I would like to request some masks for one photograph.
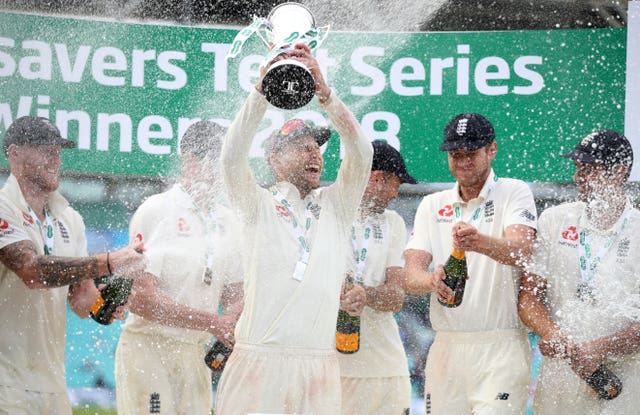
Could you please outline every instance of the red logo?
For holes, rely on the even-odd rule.
[[[22,212],[22,215],[25,221],[32,225],[34,223],[32,218],[28,213],[24,212]]]
[[[289,214],[288,209],[281,205],[276,205],[276,209],[279,215],[286,218],[290,215]]]
[[[0,230],[4,230],[8,228],[9,227],[9,223],[3,219],[0,218]]]
[[[451,205],[447,205],[438,211],[438,215],[440,216],[447,217],[451,217],[454,213]]]
[[[562,233],[562,238],[568,240],[575,241],[579,238],[577,230],[575,226],[570,226],[569,228]]]
[[[178,230],[181,232],[189,232],[191,229],[190,225],[187,222],[185,218],[181,217],[178,220]]]

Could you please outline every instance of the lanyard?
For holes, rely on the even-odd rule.
[[[44,255],[53,255],[54,239],[54,234],[53,221],[51,217],[47,208],[45,207],[44,211],[45,219],[45,227],[41,222],[33,210],[27,205],[29,214],[32,219],[37,225],[42,236],[43,230],[45,231],[43,236],[44,244]]]
[[[579,261],[581,276],[581,282],[579,291],[584,290],[590,291],[593,287],[593,281],[596,269],[601,261],[606,255],[614,244],[622,230],[625,228],[629,218],[630,210],[627,210],[624,214],[623,221],[619,228],[613,231],[602,247],[598,250],[597,255],[593,256],[590,234],[586,228],[579,231]]]
[[[355,277],[356,283],[361,284],[363,283],[363,277],[365,264],[368,251],[369,243],[372,237],[372,228],[371,224],[368,220],[365,224],[362,240],[359,246],[358,243],[355,226],[352,226],[351,239],[356,266]]]
[[[488,203],[490,199],[489,198],[490,194],[497,184],[498,180],[498,176],[494,174],[494,179],[490,184],[488,188],[487,195],[484,202],[477,207],[474,211],[470,217],[466,222],[471,225],[475,225],[475,224],[479,219],[483,210]],[[457,220],[460,220],[462,215],[461,212],[461,208],[459,205],[454,207],[454,212]]]
[[[310,247],[307,235],[311,227],[312,219],[312,212],[310,208],[313,201],[309,201],[305,207],[305,218],[304,222],[300,222],[291,208],[291,204],[275,185],[271,189],[273,196],[278,204],[277,209],[284,209],[291,220],[290,221],[295,238],[299,243],[301,248],[300,257],[296,264],[296,267],[294,271],[293,278],[299,281],[302,281],[306,267],[309,261],[310,253]]]

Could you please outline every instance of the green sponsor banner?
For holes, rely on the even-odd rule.
[[[410,173],[423,182],[451,182],[445,154],[438,150],[446,122],[460,112],[481,112],[493,122],[499,144],[496,165],[497,174],[532,181],[570,181],[574,169],[569,161],[558,156],[595,128],[624,129],[626,29],[435,33],[366,33],[332,32],[315,52],[329,83],[352,110],[370,139],[385,139],[404,154]],[[178,139],[191,122],[198,119],[214,119],[228,126],[257,79],[260,64],[267,49],[257,36],[250,38],[238,57],[227,60],[225,56],[238,30],[213,28],[121,23],[0,12],[0,134],[18,116],[30,114],[50,117],[67,137],[78,142],[78,148],[64,152],[63,169],[93,174],[174,175]],[[259,161],[262,141],[287,119],[296,116],[320,124],[328,121],[315,100],[307,108],[284,112],[270,106],[250,154]],[[342,153],[336,134],[324,149],[326,162],[323,180],[334,180]]]

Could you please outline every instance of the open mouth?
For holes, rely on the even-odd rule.
[[[308,172],[313,173],[315,174],[320,173],[320,166],[318,165],[308,165],[305,167],[305,171]]]

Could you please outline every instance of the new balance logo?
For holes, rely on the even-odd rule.
[[[509,396],[509,393],[498,393],[495,399],[496,400],[508,400]]]

